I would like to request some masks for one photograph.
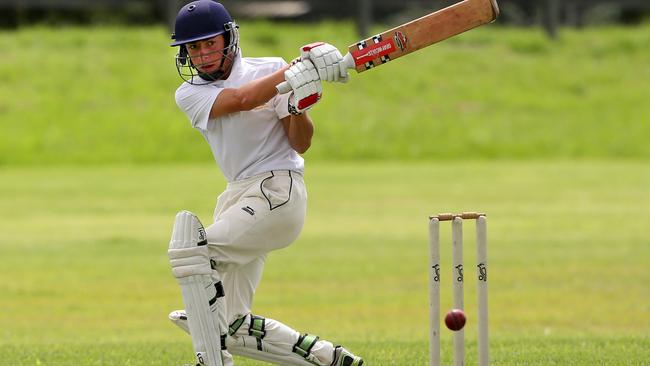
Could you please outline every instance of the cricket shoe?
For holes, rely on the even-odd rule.
[[[331,366],[362,366],[364,363],[363,358],[356,356],[346,349],[341,346],[336,346],[334,352],[334,359]]]
[[[187,316],[185,310],[174,310],[176,311],[172,311],[169,315],[169,320],[184,331],[189,334],[189,327],[187,321]]]

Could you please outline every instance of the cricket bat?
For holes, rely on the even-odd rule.
[[[493,22],[499,14],[499,9],[496,0],[465,0],[455,4],[406,23],[369,38],[350,45],[344,59],[348,69],[355,69],[358,74],[426,47],[482,25]],[[278,91],[283,94],[288,92],[292,89],[286,81],[277,86]]]

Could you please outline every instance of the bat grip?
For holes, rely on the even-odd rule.
[[[290,85],[287,81],[284,81],[276,86],[276,88],[279,94],[285,94],[291,91],[292,89]]]

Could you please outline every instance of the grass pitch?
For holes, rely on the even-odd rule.
[[[370,365],[427,365],[427,215],[444,211],[481,210],[489,214],[490,308],[491,364],[497,365],[646,365],[649,359],[650,245],[646,224],[650,219],[650,166],[644,162],[596,161],[532,162],[384,163],[309,163],[306,177],[310,198],[308,219],[301,238],[287,249],[271,254],[253,311],[346,345],[364,356]],[[192,358],[190,339],[165,319],[169,311],[181,307],[180,293],[167,265],[166,252],[174,213],[189,208],[209,223],[214,201],[224,184],[212,164],[199,165],[29,168],[5,168],[0,171],[0,269],[0,365],[181,365]],[[475,362],[475,285],[469,275],[466,287],[468,362]],[[465,262],[469,272],[473,258],[472,225],[467,225]],[[451,282],[443,269],[443,310],[451,306]],[[450,332],[442,331],[444,360],[451,361]],[[449,248],[442,251],[443,265],[449,266],[452,254]],[[262,365],[239,358],[237,365]]]

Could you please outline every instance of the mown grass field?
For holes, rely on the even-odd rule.
[[[427,215],[443,211],[482,210],[489,214],[490,306],[491,364],[497,365],[647,365],[650,361],[650,237],[646,223],[650,220],[650,110],[647,81],[650,77],[650,25],[638,27],[564,30],[554,43],[534,29],[482,28],[352,79],[348,85],[327,85],[323,101],[311,113],[318,126],[312,147],[306,155],[310,207],[303,235],[293,246],[270,256],[254,311],[348,346],[364,356],[370,365],[427,365]],[[225,186],[202,139],[174,106],[173,92],[179,82],[164,28],[33,28],[0,33],[0,47],[4,50],[0,76],[0,366],[133,365],[179,366],[192,360],[190,339],[165,319],[169,311],[181,307],[180,291],[169,271],[166,253],[174,213],[187,208],[209,222],[215,198]],[[342,48],[358,38],[349,23],[305,25],[242,23],[244,55],[294,57],[298,46],[317,39],[327,40]],[[467,328],[469,364],[475,363],[476,330],[471,309]],[[474,284],[468,276],[465,301],[469,310],[475,305]],[[444,361],[451,364],[450,333],[443,332]],[[443,309],[451,307],[451,284],[443,296]],[[466,249],[466,266],[471,268],[473,249]],[[262,365],[239,358],[236,365]],[[442,252],[449,266],[451,252]],[[470,225],[465,238],[473,237]]]
[[[650,250],[647,223],[650,218],[650,166],[646,163],[578,162],[333,163],[313,163],[307,176],[310,193],[310,210],[303,235],[291,248],[272,254],[255,302],[255,311],[347,345],[363,354],[371,365],[425,365],[427,354],[427,215],[438,211],[483,210],[489,213],[490,307],[491,352],[494,365],[645,365],[650,358],[648,332],[649,316]],[[214,199],[224,184],[209,164],[158,166],[109,166],[98,168],[4,168],[0,185],[0,259],[0,308],[0,355],[1,365],[180,365],[191,358],[190,339],[165,319],[168,311],[182,306],[177,286],[169,271],[165,252],[174,212],[184,207],[209,220]],[[468,311],[468,360],[475,360],[475,313]],[[474,282],[468,278],[466,297],[468,310],[475,304]],[[443,309],[451,307],[451,285],[443,288]],[[467,248],[466,263],[470,269],[474,250]],[[449,346],[450,332],[443,332],[443,345]],[[449,267],[451,252],[445,248],[443,257]],[[470,244],[473,230],[470,224],[466,236]],[[445,357],[449,361],[451,348],[446,347]],[[257,364],[241,359],[240,365]]]
[[[556,42],[547,39],[539,29],[481,28],[363,74],[353,75],[349,85],[326,85],[323,101],[312,112],[318,131],[309,159],[315,160],[340,159],[396,159],[531,158],[542,157],[565,158],[650,157],[650,145],[644,142],[650,131],[650,106],[647,101],[650,72],[650,25],[634,28],[606,28],[564,31]],[[75,163],[197,161],[209,161],[208,151],[174,103],[173,93],[180,82],[173,63],[174,49],[168,47],[169,36],[163,28],[114,28],[27,29],[17,32],[0,32],[0,48],[4,50],[0,71],[0,164]],[[246,56],[281,56],[289,60],[295,57],[299,46],[314,40],[326,40],[344,49],[358,38],[350,23],[329,23],[306,25],[244,23],[241,27],[243,51]]]

